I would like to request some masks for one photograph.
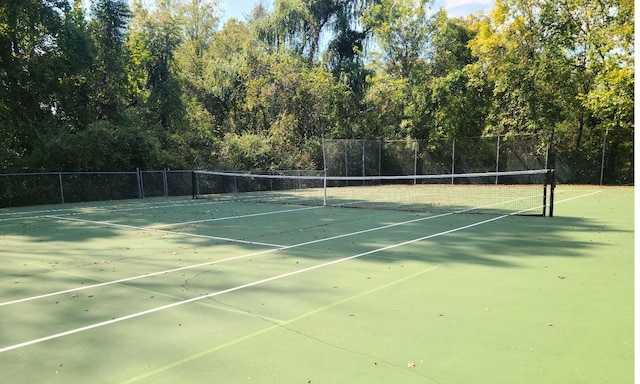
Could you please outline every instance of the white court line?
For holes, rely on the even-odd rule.
[[[586,194],[573,197],[564,199],[559,201],[554,201],[554,206],[557,204],[563,203],[574,200],[584,197],[586,197],[598,194],[602,192],[602,190],[599,190]],[[566,191],[558,191],[561,193],[566,193]],[[556,194],[558,192],[557,190]]]
[[[104,286],[132,281],[139,279],[197,268],[241,259],[251,257],[272,253],[283,250],[287,250],[352,236],[363,234],[394,227],[437,218],[450,215],[454,213],[448,213],[440,215],[423,217],[416,219],[363,230],[314,240],[297,244],[279,247],[224,259],[213,261],[172,269],[125,278],[117,280],[69,289],[15,300],[6,302],[0,303],[0,307],[54,296]]]
[[[244,240],[221,237],[195,234],[191,233],[150,228],[148,227],[139,227],[130,225],[113,223],[101,221],[97,221],[89,220],[58,216],[43,216],[47,218],[65,221],[69,221],[93,224],[122,228],[161,233],[200,238],[245,244],[256,245],[280,248],[282,245],[266,243]]]
[[[323,208],[323,206],[312,206],[308,207],[305,207],[285,210],[273,211],[251,214],[232,216],[222,217],[218,218],[197,220],[185,222],[172,223],[162,224],[144,227],[146,229],[154,229],[180,225],[185,225],[212,222],[246,218],[262,216],[270,215],[275,214],[296,212],[299,211]]]
[[[456,228],[384,247],[358,254],[334,260],[306,268],[278,275],[249,283],[185,300],[139,312],[106,321],[101,322],[44,337],[5,347],[0,348],[0,353],[2,353],[54,339],[90,330],[104,326],[139,317],[198,301],[255,286],[329,266],[376,253],[422,241],[444,235],[460,231],[509,217],[511,215],[504,215]]]
[[[9,346],[0,348],[0,353],[6,352],[24,347],[86,331],[131,319],[194,302],[232,292],[292,276],[340,263],[365,256],[445,235],[472,228],[506,218],[524,212],[515,212],[517,213],[503,215],[445,231],[425,236],[362,253],[320,264],[310,267],[286,273],[234,287],[166,305],[154,308],[144,311],[78,328]],[[598,191],[590,194],[578,196],[557,202],[560,203],[597,194],[602,191]],[[410,220],[409,222],[415,222],[427,219],[432,217]],[[315,243],[322,241],[327,241],[325,239],[308,242],[308,244]],[[401,225],[399,222],[385,227],[390,227]],[[334,238],[350,236],[350,234],[335,236]],[[265,253],[278,251],[271,249],[263,252]],[[376,229],[360,231],[362,233],[369,232]],[[448,213],[439,216],[446,216],[454,213]]]
[[[0,222],[9,221],[43,218],[50,216],[49,214],[62,212],[57,216],[70,216],[95,213],[98,212],[119,212],[141,210],[161,209],[175,207],[180,207],[196,205],[213,204],[217,204],[221,201],[211,201],[191,202],[191,200],[186,200],[179,202],[180,200],[175,201],[142,203],[134,204],[116,204],[97,206],[93,206],[70,208],[50,209],[34,211],[20,212],[14,212],[0,213]],[[3,216],[18,216],[21,215],[32,215],[30,216],[26,216],[3,218]],[[132,207],[130,208],[119,208],[121,207]],[[33,215],[34,214],[41,214],[39,215]],[[119,207],[116,209],[113,207]]]
[[[167,270],[101,283],[59,291],[11,301],[0,303],[0,307],[53,296],[74,292],[97,287],[121,283],[154,276],[212,265],[229,261],[233,261],[244,258],[256,256],[283,250],[291,249],[323,242],[371,232],[386,229],[393,227],[442,217],[474,210],[474,208],[464,210],[419,218],[411,220],[354,232],[315,240],[298,244],[286,246],[282,245],[270,245],[275,248],[273,249],[233,257],[212,262],[209,262]],[[99,222],[93,222],[99,224],[106,224],[129,229],[144,230],[144,228],[137,227],[129,225]],[[85,222],[92,222],[79,219],[61,218],[51,216],[51,218],[56,218],[66,220]],[[155,230],[158,232],[164,232],[176,234],[183,234],[178,232]],[[211,238],[203,235],[196,235],[184,233],[187,236],[194,236]],[[535,207],[529,210],[537,210],[541,207]],[[525,210],[517,213],[523,213],[529,211]]]

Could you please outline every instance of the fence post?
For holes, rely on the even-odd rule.
[[[363,138],[362,143],[362,175],[363,177],[366,176],[366,167],[365,160],[366,162],[365,153],[365,141]],[[365,181],[363,178],[363,185],[365,185]]]
[[[61,198],[61,202],[63,205],[65,201],[64,196],[63,181],[62,177],[62,173],[58,173],[59,177],[60,192]]]
[[[451,182],[452,186],[454,184],[455,176],[455,146],[456,140],[457,139],[453,138],[452,151],[452,159],[451,174],[452,174],[451,178]]]
[[[347,140],[344,140],[344,149],[345,167],[345,177],[349,176],[348,173],[348,149]],[[346,185],[348,186],[348,181],[346,181]]]
[[[499,165],[500,147],[500,135],[498,135],[497,138],[496,160],[496,172],[497,174],[499,171]],[[498,175],[496,174],[495,183],[497,186],[498,184]]]
[[[603,184],[604,169],[605,161],[606,143],[608,131],[608,129],[606,129],[604,135],[602,147],[601,169],[600,176],[600,185],[604,185]]]
[[[323,167],[325,176],[326,178],[327,172],[327,161],[326,148],[326,144],[324,136],[322,139],[322,143],[323,161]]]
[[[139,198],[142,199],[144,198],[144,190],[142,173],[140,169],[138,168],[136,168],[136,172],[138,184],[138,190]]]
[[[165,168],[162,169],[162,173],[163,187],[164,197],[168,197],[168,188],[167,173],[167,169]]]
[[[378,140],[378,176],[382,176],[382,167],[381,162],[382,164],[382,141],[380,140]],[[380,183],[380,181],[377,182]]]
[[[545,156],[545,169],[549,169],[549,162],[550,148],[551,144],[549,144],[546,149]]]
[[[417,176],[417,170],[418,158],[417,160],[418,154],[418,143],[417,139],[414,139],[413,143],[414,145],[414,176]],[[417,177],[414,177],[414,185],[418,184],[417,183]]]
[[[197,182],[195,170],[192,170],[191,173],[192,191],[192,199],[194,199],[194,201],[197,197],[197,192],[198,194],[196,182],[197,184]]]

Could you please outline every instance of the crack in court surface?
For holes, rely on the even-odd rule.
[[[139,380],[151,377],[221,350],[262,335],[278,329],[282,329],[309,339],[319,343],[345,352],[372,359],[376,365],[378,362],[399,369],[407,369],[404,365],[392,362],[374,355],[344,347],[331,343],[309,334],[302,332],[291,327],[289,325],[319,313],[385,289],[404,282],[437,269],[441,265],[434,265],[425,269],[399,279],[337,301],[327,305],[310,311],[285,321],[280,321],[268,318],[256,313],[237,306],[221,302],[218,298],[210,297],[206,298],[213,301],[220,305],[237,310],[250,316],[258,318],[270,325],[266,328],[254,332],[206,350],[159,368],[155,370],[120,383],[121,384],[130,384]],[[442,384],[439,381],[417,370],[412,370],[411,372],[426,379],[435,384]]]

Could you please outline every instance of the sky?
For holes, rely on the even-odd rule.
[[[463,16],[481,11],[488,12],[493,6],[493,0],[436,0],[436,8],[445,7],[450,17],[454,17]],[[222,21],[223,22],[230,18],[235,18],[241,20],[245,20],[247,15],[250,15],[254,6],[261,3],[269,9],[272,9],[273,0],[218,0],[223,12]]]
[[[449,16],[452,17],[464,16],[475,13],[480,11],[484,11],[486,13],[492,9],[494,4],[493,0],[444,0],[443,2]]]

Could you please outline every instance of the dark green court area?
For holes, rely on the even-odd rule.
[[[0,209],[0,383],[314,383],[557,384],[580,383],[634,383],[634,191],[632,187],[557,186],[554,217],[514,216],[509,214],[437,213],[427,211],[256,203],[250,201],[165,198]]]

